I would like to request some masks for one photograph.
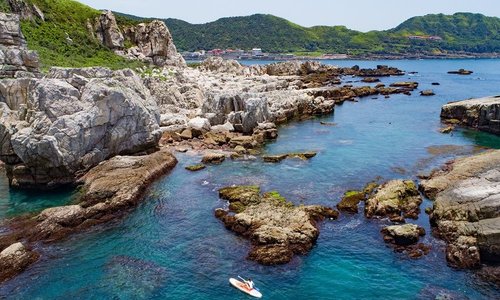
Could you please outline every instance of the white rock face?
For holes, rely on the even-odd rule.
[[[159,126],[160,118],[156,102],[138,76],[130,70],[126,70],[113,72],[102,68],[78,69],[63,69],[53,68],[45,79],[17,80],[0,80],[0,90],[2,102],[0,116],[0,135],[2,141],[0,157],[6,163],[9,176],[13,186],[44,185],[54,185],[73,182],[76,173],[90,168],[102,161],[117,154],[140,152],[156,146],[160,136]]]
[[[100,42],[107,47],[111,49],[122,49],[124,46],[124,37],[120,29],[117,24],[115,17],[112,12],[108,10],[104,10],[101,14],[96,21],[96,35]]]
[[[205,118],[196,117],[196,118],[191,119],[188,124],[188,126],[192,129],[201,131],[205,132],[210,131],[211,127],[209,120]]]

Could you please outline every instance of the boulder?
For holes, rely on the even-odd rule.
[[[194,172],[202,170],[206,168],[206,166],[202,164],[198,164],[196,165],[188,166],[185,168],[186,170]]]
[[[417,219],[420,211],[419,207],[422,201],[416,186],[414,182],[410,180],[392,180],[382,185],[373,196],[368,199],[365,204],[365,215],[368,219],[376,216],[381,217],[387,217],[392,218],[401,216],[401,215],[408,218]]]
[[[26,248],[23,243],[18,242],[4,249],[0,253],[0,283],[1,283],[11,278],[20,273],[30,265],[37,261],[40,255]]]
[[[194,137],[197,137],[211,130],[211,126],[209,120],[204,118],[197,117],[192,119],[188,121],[188,126],[191,130]]]
[[[434,96],[435,94],[433,90],[424,90],[420,92],[420,95],[423,96]]]
[[[313,246],[319,234],[316,222],[325,218],[336,219],[339,213],[327,207],[317,206],[296,206],[289,202],[276,191],[260,194],[260,188],[256,186],[236,186],[220,189],[219,194],[221,198],[229,201],[229,211],[218,209],[215,213],[216,217],[221,220],[228,229],[250,240],[253,246],[247,258],[264,265],[274,265],[287,263],[297,254],[306,254]]]
[[[443,106],[441,112],[441,117],[444,121],[451,120],[458,120],[462,126],[463,125],[499,135],[500,133],[500,96],[492,96],[483,98],[473,99],[456,102],[453,102]]]
[[[384,240],[387,242],[393,243],[397,245],[406,246],[416,244],[421,236],[425,235],[425,230],[421,227],[417,225],[413,224],[406,224],[402,225],[398,225],[388,226],[382,229],[382,233],[385,235]]]
[[[464,69],[458,69],[460,70],[449,71],[448,74],[465,75],[469,75],[473,74],[473,71],[468,70]]]
[[[213,56],[215,57],[210,57],[203,61],[199,68],[203,71],[208,71],[220,73],[225,73],[232,74],[243,75],[245,68],[239,63],[235,60],[226,60],[221,57],[217,57]]]
[[[352,213],[358,213],[358,207],[360,202],[365,200],[366,199],[366,195],[364,191],[347,191],[344,195],[342,199],[337,205],[337,209],[341,210],[339,211],[344,211]]]
[[[205,155],[204,155],[202,159],[202,163],[209,164],[220,164],[224,161],[226,157],[224,154],[220,153],[209,153]]]

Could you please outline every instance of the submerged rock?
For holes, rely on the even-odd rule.
[[[371,218],[375,216],[392,218],[395,217],[403,216],[408,218],[417,219],[420,211],[419,207],[422,201],[416,186],[414,182],[410,180],[392,180],[382,185],[375,194],[366,201],[365,208],[365,214],[367,218]]]
[[[309,151],[307,152],[295,152],[283,154],[271,155],[266,155],[262,156],[263,160],[266,162],[278,163],[285,159],[290,158],[296,158],[300,159],[305,160],[311,159],[317,155],[317,152]]]
[[[198,164],[198,165],[187,166],[185,169],[189,171],[190,171],[194,172],[202,170],[206,168],[206,166],[202,164]]]
[[[228,229],[249,239],[253,246],[249,254],[248,258],[264,265],[287,264],[296,254],[306,254],[311,249],[319,234],[316,222],[325,218],[337,219],[338,213],[330,208],[319,206],[296,206],[288,201],[277,192],[269,192],[261,195],[259,186],[235,186],[221,189],[219,193],[221,198],[229,201],[230,212],[218,208],[215,213],[216,217],[222,221]]]
[[[435,94],[433,90],[424,90],[420,92],[420,95],[423,96],[434,96]]]
[[[209,164],[220,164],[224,161],[226,157],[225,154],[219,153],[209,153],[205,155],[204,155],[202,159],[202,163]]]

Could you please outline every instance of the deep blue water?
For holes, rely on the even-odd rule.
[[[500,60],[426,60],[421,61],[331,61],[337,65],[369,67],[385,64],[420,73],[416,75],[382,79],[387,83],[409,79],[419,81],[421,89],[433,88],[437,95],[433,97],[407,96],[402,95],[344,103],[330,116],[289,124],[280,128],[279,139],[264,148],[267,153],[306,150],[318,150],[318,155],[310,161],[288,160],[280,164],[267,164],[260,161],[230,162],[191,174],[182,167],[199,161],[199,157],[188,154],[178,155],[180,163],[174,170],[151,187],[144,202],[127,217],[53,245],[43,247],[43,259],[17,278],[0,287],[0,297],[25,299],[250,299],[228,286],[228,278],[239,275],[252,277],[267,299],[427,299],[444,291],[458,297],[477,299],[500,298],[500,291],[475,279],[470,272],[452,270],[445,263],[444,244],[428,234],[423,240],[434,248],[429,255],[419,260],[412,260],[394,252],[385,245],[379,232],[385,221],[365,220],[363,215],[341,215],[340,220],[322,222],[318,243],[308,255],[297,257],[287,266],[263,267],[245,259],[250,244],[226,230],[213,215],[213,209],[227,205],[217,197],[217,188],[233,184],[258,184],[265,190],[278,190],[294,203],[335,205],[345,190],[361,187],[372,179],[414,178],[417,173],[432,169],[453,156],[469,153],[479,146],[500,148],[500,138],[470,130],[460,130],[449,135],[438,133],[440,106],[449,101],[498,94],[500,83]],[[8,191],[5,181],[0,181],[0,219],[70,201],[71,193],[39,195]],[[446,74],[450,69],[467,68],[476,71],[472,76],[455,76]],[[452,152],[431,155],[428,147],[451,146]],[[418,222],[429,231],[428,218],[423,212]],[[336,122],[338,126],[322,126],[319,121]],[[431,86],[431,82],[441,82],[440,86]],[[426,200],[422,208],[433,204]]]

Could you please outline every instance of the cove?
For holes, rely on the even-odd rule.
[[[500,60],[444,60],[440,61],[408,61],[380,62],[364,61],[331,63],[372,67],[378,64],[387,64],[418,73],[408,78],[418,81],[421,89],[430,88],[431,82],[440,82],[440,86],[432,87],[437,95],[430,97],[395,95],[390,98],[362,99],[358,103],[348,102],[336,107],[334,115],[284,125],[279,129],[279,140],[266,146],[265,152],[271,154],[293,151],[314,150],[319,154],[310,161],[286,160],[279,164],[264,163],[260,160],[238,162],[228,161],[219,166],[212,166],[198,173],[190,173],[183,168],[199,161],[199,157],[191,154],[176,154],[180,162],[174,171],[154,184],[149,190],[144,203],[125,218],[44,248],[42,261],[0,288],[0,296],[16,299],[40,298],[117,299],[247,299],[228,286],[227,278],[239,275],[252,277],[267,299],[362,299],[373,298],[396,299],[427,299],[444,292],[460,298],[483,299],[500,297],[499,290],[474,278],[469,272],[452,270],[446,266],[443,250],[444,244],[427,233],[423,241],[433,247],[431,254],[419,260],[412,260],[394,252],[384,244],[379,232],[385,222],[365,219],[363,215],[342,214],[338,221],[323,221],[318,242],[309,255],[297,257],[288,265],[276,267],[263,267],[245,259],[250,243],[228,232],[213,215],[214,209],[227,204],[217,197],[217,188],[234,184],[259,184],[264,191],[277,190],[294,203],[336,205],[344,191],[361,187],[367,182],[379,177],[385,180],[396,178],[415,178],[416,174],[427,171],[456,156],[473,152],[478,147],[500,148],[500,139],[494,136],[469,130],[460,130],[452,135],[441,134],[439,116],[440,107],[449,101],[496,94],[500,79]],[[22,193],[6,202],[11,192],[3,188],[1,198],[6,208],[13,211],[3,218],[71,201],[70,194],[48,194],[49,202],[43,206],[31,199],[42,196]],[[451,76],[445,72],[459,67],[475,70],[474,76],[466,77]],[[422,213],[417,223],[430,232],[428,217]],[[14,209],[25,197],[29,197],[31,205],[24,209]],[[398,81],[404,78],[385,78],[382,83]],[[334,122],[338,126],[323,126],[321,122]],[[430,206],[431,202],[425,201],[423,207]],[[449,149],[436,152],[431,149]]]

